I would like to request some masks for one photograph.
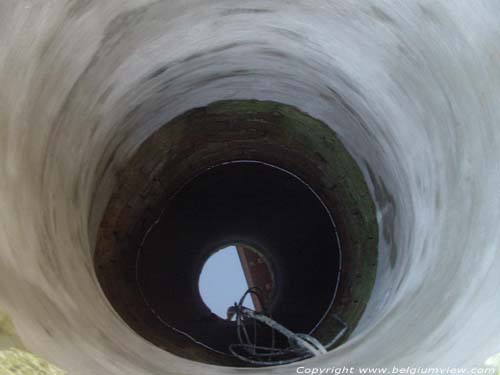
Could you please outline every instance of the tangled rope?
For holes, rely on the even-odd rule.
[[[252,287],[245,292],[238,303],[236,303],[228,309],[228,320],[236,316],[236,324],[239,343],[230,345],[229,350],[234,356],[243,361],[251,364],[265,366],[288,364],[294,362],[323,354],[330,348],[344,335],[348,328],[347,324],[337,316],[333,315],[335,319],[342,327],[339,333],[325,346],[309,334],[294,333],[271,318],[268,307],[263,298],[262,293],[258,287]],[[271,346],[260,346],[257,342],[257,321],[270,328],[271,332]],[[249,294],[254,294],[260,301],[264,309],[263,312],[258,312],[242,305],[245,299]],[[284,347],[276,347],[276,332],[287,338],[288,346]],[[253,339],[251,338],[247,328],[248,324],[253,322]]]

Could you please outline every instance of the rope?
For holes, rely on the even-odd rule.
[[[228,309],[228,319],[236,315],[236,324],[239,343],[230,345],[229,350],[233,356],[243,361],[251,364],[264,366],[281,365],[290,363],[324,354],[345,334],[348,328],[347,324],[335,314],[334,319],[343,327],[336,337],[324,347],[318,340],[310,335],[301,333],[295,333],[271,318],[266,303],[264,303],[260,289],[256,287],[252,287],[245,292],[238,303],[236,303]],[[257,345],[257,322],[260,322],[271,329],[271,347]],[[245,297],[250,294],[255,294],[265,308],[263,313],[258,312],[242,305]],[[281,348],[275,348],[275,336],[276,332],[288,339],[288,346]],[[250,321],[254,323],[254,331],[253,340],[251,339],[246,327]]]

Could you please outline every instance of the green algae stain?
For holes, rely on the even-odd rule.
[[[0,350],[7,349],[12,347],[20,349],[25,349],[21,341],[16,332],[14,325],[12,321],[7,314],[0,312]]]
[[[63,375],[66,373],[55,367],[46,361],[24,350],[24,346],[17,334],[13,323],[7,314],[0,312],[0,375]]]
[[[46,361],[27,352],[17,349],[10,349],[8,350],[0,351],[0,374],[5,375],[64,375],[64,372],[50,364]]]

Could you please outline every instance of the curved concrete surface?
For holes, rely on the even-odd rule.
[[[193,1],[7,0],[0,2],[0,303],[13,317],[26,347],[74,374],[229,374],[239,370],[203,365],[174,357],[146,342],[123,323],[104,298],[91,267],[97,228],[115,179],[115,172],[149,134],[172,118],[192,108],[225,99],[259,99],[289,103],[334,128],[362,168],[377,204],[380,233],[378,275],[368,308],[350,341],[305,366],[477,366],[500,349],[500,262],[499,243],[500,97],[500,4],[496,1],[405,1],[395,6],[389,1],[299,0],[295,1],[233,0]],[[246,371],[250,373],[294,373],[294,366]]]

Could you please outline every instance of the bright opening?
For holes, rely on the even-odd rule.
[[[211,311],[221,318],[227,319],[228,308],[239,302],[244,293],[251,287],[258,287],[268,295],[272,288],[272,283],[270,273],[266,264],[260,255],[253,250],[246,246],[238,245],[232,245],[224,248],[213,254],[206,262],[202,270],[199,281],[199,288],[200,294],[204,302]],[[257,311],[262,311],[262,307],[260,302],[255,296],[247,295],[244,301],[243,305]]]

